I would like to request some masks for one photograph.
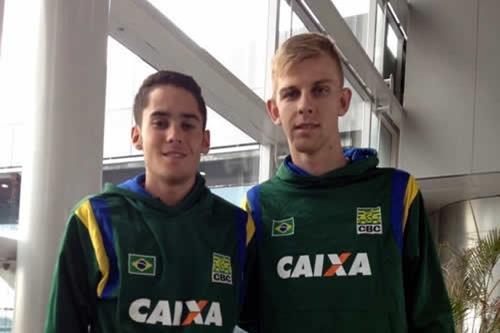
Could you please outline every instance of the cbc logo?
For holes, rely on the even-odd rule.
[[[360,234],[382,234],[382,225],[380,224],[374,225],[368,224],[366,225],[358,225],[357,228],[357,233]]]
[[[222,283],[232,284],[232,279],[231,275],[227,274],[219,273],[213,273],[212,277],[213,281],[213,282],[217,282]]]

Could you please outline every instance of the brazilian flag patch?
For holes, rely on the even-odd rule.
[[[272,237],[281,237],[290,236],[294,234],[295,225],[294,223],[294,219],[295,218],[291,217],[290,218],[279,220],[273,220],[272,227]]]
[[[135,254],[130,254],[129,252],[128,259],[128,270],[129,274],[142,275],[151,276],[155,276],[156,272],[156,257],[147,255]]]

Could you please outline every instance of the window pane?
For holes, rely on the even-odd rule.
[[[17,237],[17,231],[19,210],[21,179],[21,174],[16,172],[9,173],[0,174],[0,237],[4,237],[16,239]]]
[[[390,25],[386,28],[388,28],[387,39],[387,46],[390,52],[394,58],[397,58],[398,56],[398,39],[392,27]]]
[[[218,154],[217,158],[211,160],[208,158],[202,162],[200,168],[207,181],[207,185],[211,188],[212,192],[220,196],[236,205],[240,205],[247,190],[258,182],[259,162],[260,159],[258,146],[251,150],[231,153]]]
[[[130,136],[130,132],[134,122],[132,108],[134,97],[143,80],[149,75],[155,72],[156,70],[122,45],[112,38],[108,36],[107,76],[105,125],[103,154],[104,158],[123,156],[127,156],[136,153],[131,143]]]
[[[286,0],[280,0],[279,31],[279,45],[285,41],[290,37],[302,33],[307,32],[307,30],[303,23],[300,19],[295,13],[290,6]],[[294,6],[294,0],[290,2]]]
[[[27,136],[25,132],[25,127],[24,123],[21,122],[17,123],[10,123],[0,125],[0,167],[18,167],[22,165],[22,158],[25,151],[24,148],[26,141]]]
[[[13,324],[14,295],[14,291],[4,279],[0,276],[0,332],[11,332]],[[11,272],[7,272],[3,274],[8,274]]]
[[[383,77],[391,83],[391,87],[396,97],[401,103],[403,99],[405,56],[404,58],[405,46],[405,39],[391,15],[390,18],[387,22],[386,27],[386,45],[384,54]]]
[[[383,62],[384,58],[385,38],[386,20],[384,11],[380,4],[377,4],[376,24],[375,43],[375,47],[374,64],[377,69],[379,73],[383,74]]]
[[[207,129],[210,130],[210,147],[213,148],[246,144],[255,143],[255,140],[254,140],[238,128],[210,108],[208,108],[207,119]]]
[[[375,149],[378,150],[379,148],[379,140],[380,122],[379,118],[372,111],[371,116],[371,121],[370,142],[370,147]]]
[[[12,159],[13,137],[13,133],[14,129],[12,125],[1,125],[0,128],[0,167],[12,166]]]
[[[391,165],[392,142],[392,136],[390,132],[386,128],[382,123],[380,129],[380,136],[378,153],[379,161],[379,166],[384,167],[390,167]]]
[[[362,46],[368,54],[368,38],[369,20],[370,2],[371,0],[331,0],[340,14],[343,18]]]
[[[396,167],[393,163],[393,154],[397,154],[397,147],[395,152],[393,149],[393,144],[397,144],[398,136],[389,130],[388,125],[372,112],[370,140],[370,147],[376,149],[378,153],[379,161],[379,166],[384,167]]]
[[[362,142],[362,133],[365,129],[363,127],[366,102],[361,97],[353,88],[347,80],[345,82],[345,86],[350,88],[352,92],[352,97],[350,106],[348,111],[339,121],[339,129],[341,136],[341,143],[343,147],[360,147]]]
[[[148,0],[154,6],[200,46],[204,48],[260,97],[264,99],[264,89],[267,37],[268,15],[268,1],[228,0],[209,1],[189,0]],[[225,19],[214,19],[222,16]],[[225,16],[220,13],[227,13]]]

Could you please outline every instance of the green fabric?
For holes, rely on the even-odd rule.
[[[107,186],[104,192],[90,199],[105,202],[111,221],[114,250],[117,256],[118,283],[107,297],[97,297],[97,288],[101,275],[87,228],[74,213],[70,216],[54,275],[45,332],[87,332],[90,325],[90,332],[232,332],[237,320],[240,306],[240,290],[243,265],[241,251],[245,246],[241,232],[245,230],[246,214],[239,208],[210,193],[200,177],[190,194],[176,207],[168,207],[160,201],[113,186]],[[220,268],[232,277],[231,283],[213,282],[214,269],[220,272]],[[139,255],[151,261],[155,267],[142,270],[143,266],[133,264]],[[219,265],[214,268],[214,259],[219,263],[229,263],[230,268]]]
[[[297,332],[454,332],[450,307],[420,195],[412,202],[401,251],[395,240],[391,224],[393,177],[395,170],[376,168],[378,161],[374,156],[364,160],[352,162],[345,167],[318,177],[297,175],[284,165],[280,166],[276,176],[253,189],[247,195],[254,220],[261,225],[261,236],[257,235],[258,265],[254,273],[255,287],[261,291],[247,300],[240,324],[245,329],[262,333]],[[357,234],[358,207],[376,213],[380,206],[382,234]],[[289,228],[293,223],[293,234]]]

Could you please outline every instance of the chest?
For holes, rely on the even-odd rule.
[[[312,298],[317,299],[325,294],[344,295],[345,303],[349,300],[352,292],[362,295],[380,296],[377,292],[387,280],[393,279],[397,285],[401,272],[401,252],[394,238],[394,224],[401,224],[401,216],[394,213],[394,204],[390,184],[380,182],[365,186],[352,186],[341,188],[317,190],[282,190],[274,193],[263,191],[261,195],[261,228],[259,246],[261,253],[260,259],[261,277],[271,287],[265,290],[269,294],[287,295],[287,299],[296,297],[296,301]]]
[[[173,216],[169,216],[157,211],[122,210],[112,213],[113,220],[118,222],[112,224],[113,246],[116,257],[117,286],[113,299],[117,306],[121,331],[153,330],[162,328],[166,331],[183,326],[199,329],[199,327],[221,327],[227,323],[233,322],[238,304],[241,275],[241,248],[238,242],[238,225],[234,215],[229,212],[215,212],[210,209],[187,212]]]

